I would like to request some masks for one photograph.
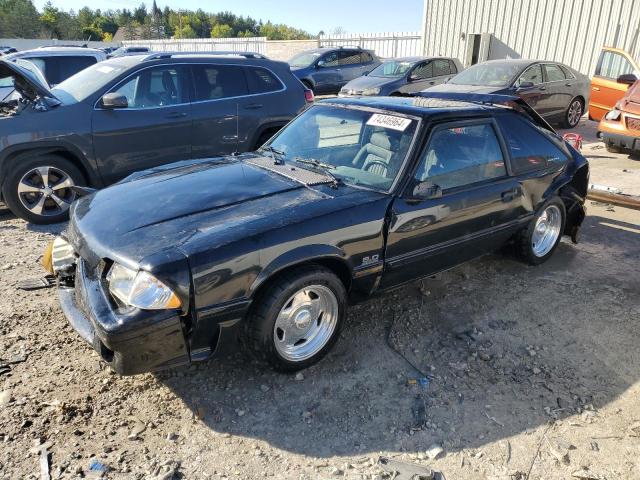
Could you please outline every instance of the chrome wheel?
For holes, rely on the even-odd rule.
[[[549,253],[553,248],[561,233],[562,221],[562,214],[559,207],[555,205],[549,205],[536,220],[532,237],[532,251],[536,257],[543,257]]]
[[[582,103],[578,100],[574,100],[570,105],[568,110],[567,117],[568,122],[569,126],[573,127],[578,124],[581,117],[583,113],[582,108]]]
[[[273,336],[277,352],[285,359],[292,362],[298,362],[306,360],[320,352],[334,334],[338,321],[339,311],[338,300],[332,290],[322,285],[313,285],[303,288],[294,294],[285,302],[278,315],[275,322]]]
[[[23,206],[35,215],[44,216],[58,215],[68,210],[72,202],[75,198],[75,194],[71,188],[74,184],[73,179],[65,172],[58,168],[50,166],[41,166],[29,170],[20,180],[18,184],[18,196]]]

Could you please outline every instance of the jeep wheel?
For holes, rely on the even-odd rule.
[[[276,369],[282,371],[296,371],[307,367],[319,361],[331,348],[339,336],[347,306],[346,291],[341,281],[331,271],[319,266],[298,268],[279,277],[256,299],[247,323],[247,336],[250,348],[259,359],[267,361]]]
[[[38,224],[49,224],[63,221],[68,218],[68,210],[76,195],[70,187],[77,185],[83,185],[85,181],[84,177],[78,168],[68,160],[57,156],[44,156],[34,158],[15,164],[7,176],[3,188],[3,197],[10,210],[17,216],[27,221]]]
[[[565,225],[566,213],[564,203],[557,197],[553,197],[541,207],[528,226],[519,234],[518,243],[518,248],[520,257],[532,265],[538,265],[544,262],[550,258],[560,241]]]

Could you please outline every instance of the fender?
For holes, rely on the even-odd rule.
[[[87,181],[93,186],[100,187],[104,186],[102,179],[98,173],[97,167],[93,161],[89,160],[88,156],[73,143],[62,140],[51,140],[49,141],[40,141],[32,143],[25,143],[13,145],[3,150],[0,157],[0,188],[4,181],[7,166],[11,159],[25,157],[34,154],[40,155],[58,152],[63,152],[71,154],[80,164],[83,170],[87,172],[88,176]]]
[[[269,264],[262,269],[247,292],[247,297],[253,298],[257,290],[263,285],[265,281],[282,271],[288,268],[305,263],[311,263],[315,261],[330,261],[339,262],[348,274],[350,283],[353,279],[353,269],[347,260],[345,252],[335,246],[318,244],[312,244],[299,247],[289,251],[272,260]]]

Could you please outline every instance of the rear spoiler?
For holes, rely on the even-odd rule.
[[[431,98],[463,102],[486,105],[495,105],[510,108],[524,114],[530,118],[533,123],[555,134],[555,130],[530,106],[520,97],[515,96],[492,94],[467,93],[453,92],[435,92],[423,91],[414,95],[418,97]]]

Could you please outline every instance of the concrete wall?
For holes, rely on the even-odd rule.
[[[12,38],[8,39],[0,38],[0,45],[13,47],[20,51],[34,49],[43,46],[47,46],[59,44],[70,45],[76,45],[80,46],[86,43],[90,48],[118,47],[119,43],[101,42],[86,42],[81,40],[77,41],[66,40],[62,41],[42,39],[18,39]]]
[[[588,75],[593,74],[602,45],[606,45],[624,49],[632,53],[636,58],[640,57],[640,0],[425,0],[424,7],[423,42],[423,52],[428,55],[437,54],[455,56],[466,64],[472,34],[493,34],[498,41],[493,53],[489,51],[489,59],[508,51],[511,57],[549,60],[562,62]]]
[[[309,49],[318,48],[318,40],[288,40],[284,41],[274,40],[266,42],[266,56],[275,60],[287,61],[296,54]]]

